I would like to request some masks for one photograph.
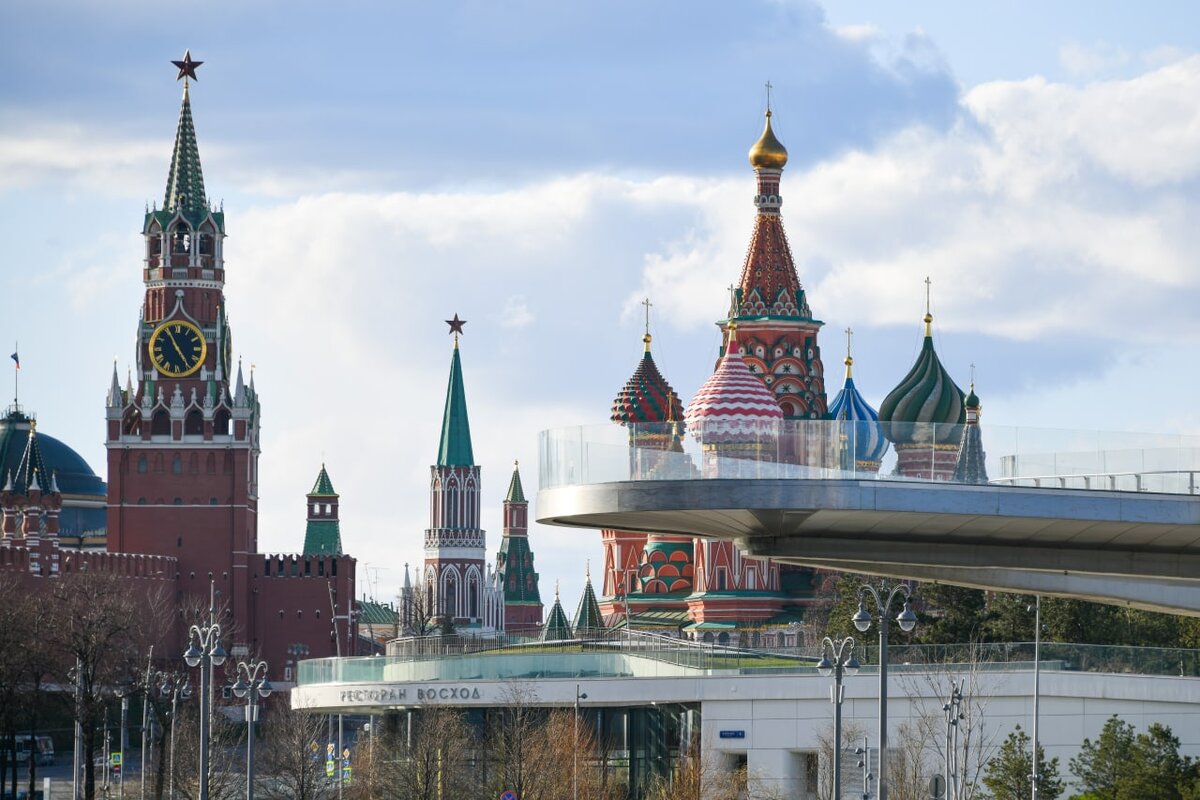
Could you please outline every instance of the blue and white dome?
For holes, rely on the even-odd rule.
[[[851,371],[853,360],[848,354],[845,363],[847,368],[844,386],[828,407],[828,415],[831,420],[843,422],[843,428],[838,435],[845,437],[849,453],[853,455],[855,470],[877,472],[883,457],[887,451],[889,444],[882,431],[877,412],[865,400],[858,391],[854,383]]]

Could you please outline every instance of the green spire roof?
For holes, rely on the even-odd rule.
[[[584,589],[574,619],[574,629],[577,636],[586,636],[604,631],[605,627],[596,596],[593,589],[589,570]]]
[[[473,466],[474,462],[460,356],[456,338],[452,358],[437,462],[437,466]]]
[[[559,641],[573,638],[571,628],[556,591],[556,598],[542,632],[541,641]]]
[[[303,555],[343,555],[336,501],[330,504],[311,501],[318,500],[337,500],[338,496],[334,489],[323,463],[312,491],[307,496],[310,501],[308,505],[308,516],[303,551]],[[332,505],[332,513],[326,509],[326,505]],[[314,506],[318,507],[321,511],[314,511]]]
[[[309,497],[339,497],[332,485],[324,464],[323,463],[313,488],[308,494]]]
[[[511,503],[525,503],[527,500],[524,494],[519,472],[518,464],[514,464],[514,469],[506,497],[504,502]]]
[[[497,558],[497,570],[504,594],[504,604],[509,605],[542,605],[539,587],[539,576],[533,565],[533,556],[527,537],[504,535]]]
[[[208,209],[201,164],[191,111],[188,90],[186,84],[184,92],[169,175],[163,205],[167,211],[182,211],[186,215],[196,218],[207,215]]]

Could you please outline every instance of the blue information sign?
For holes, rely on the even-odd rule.
[[[724,739],[745,739],[745,730],[719,730],[719,738]]]
[[[505,790],[500,796],[500,800],[517,800],[517,795],[511,790]]]

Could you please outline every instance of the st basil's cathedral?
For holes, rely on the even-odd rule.
[[[986,482],[979,418],[980,404],[973,390],[966,396],[941,364],[933,344],[931,313],[925,315],[925,334],[918,361],[875,411],[855,388],[848,337],[844,384],[829,403],[818,336],[823,323],[814,317],[795,264],[782,219],[781,177],[789,156],[772,128],[772,111],[767,110],[764,131],[748,152],[756,181],[754,226],[739,281],[732,289],[727,316],[718,322],[722,342],[716,367],[686,407],[653,360],[648,323],[641,360],[612,403],[611,420],[629,430],[631,470],[651,478],[656,470],[682,470],[712,478],[753,476],[756,462],[813,463],[807,450],[822,444],[812,421],[826,430],[835,421],[843,443],[833,462],[846,471],[877,473],[890,446],[895,449],[898,476],[967,482]],[[687,536],[603,530],[604,578],[600,609],[608,625],[676,631],[689,638],[712,642],[762,646],[796,644],[806,609],[829,593],[828,574],[743,555],[734,543]],[[700,464],[682,456],[685,436],[692,436],[701,446]]]

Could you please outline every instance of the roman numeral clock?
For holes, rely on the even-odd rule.
[[[172,320],[158,326],[151,335],[148,344],[149,356],[154,367],[164,375],[176,378],[186,377],[196,372],[204,362],[207,352],[206,338],[200,328],[187,320]]]

